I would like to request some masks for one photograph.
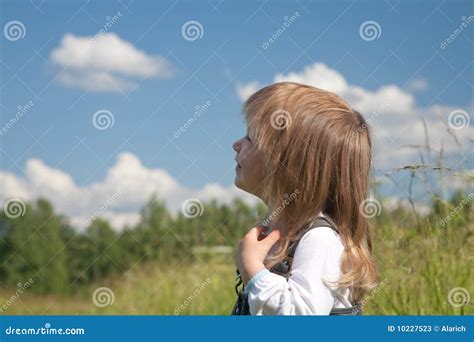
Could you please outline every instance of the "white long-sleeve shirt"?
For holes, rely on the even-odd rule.
[[[332,308],[342,308],[351,307],[348,289],[338,289],[332,284],[324,281],[336,281],[340,275],[340,261],[344,248],[338,233],[328,227],[316,227],[305,233],[301,239],[296,249],[290,276],[288,280],[284,277],[271,272],[266,269],[259,272],[250,279],[245,288],[248,295],[249,306],[251,315],[328,315]]]

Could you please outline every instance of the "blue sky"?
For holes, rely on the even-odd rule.
[[[353,95],[362,89],[365,95],[354,102],[367,110],[363,114],[368,117],[379,108],[382,114],[373,115],[374,134],[380,136],[377,175],[418,158],[416,151],[400,152],[400,146],[425,141],[419,134],[420,115],[427,119],[433,140],[454,147],[446,153],[453,163],[472,170],[472,152],[458,153],[436,114],[446,118],[457,109],[467,114],[467,127],[457,130],[463,140],[472,135],[473,81],[473,25],[469,17],[473,14],[473,3],[468,1],[323,1],[164,1],[157,3],[141,1],[47,1],[1,1],[1,27],[13,21],[20,21],[24,27],[22,39],[8,39],[5,31],[1,39],[1,124],[4,128],[21,107],[32,101],[33,105],[1,137],[1,170],[8,181],[2,192],[2,198],[23,195],[11,189],[19,182],[27,199],[38,193],[54,195],[61,192],[60,180],[55,186],[37,185],[45,178],[63,177],[66,183],[72,181],[76,190],[104,183],[111,168],[117,165],[120,154],[126,152],[123,163],[140,160],[137,170],[162,170],[185,189],[194,189],[195,193],[213,183],[222,186],[215,193],[231,191],[235,167],[232,142],[246,132],[240,110],[244,93],[279,79],[306,80],[314,85]],[[81,79],[85,74],[94,75],[111,65],[115,79],[125,82],[123,88],[105,85],[98,91],[98,82]],[[90,49],[102,49],[103,65],[84,64],[81,46],[95,36],[99,37]],[[92,117],[100,109],[112,113],[114,125],[100,131],[93,125]],[[201,37],[195,40],[184,39],[182,28],[189,21],[199,22]],[[377,39],[362,39],[360,25],[373,20],[378,26]],[[211,104],[177,139],[172,134],[193,117],[196,106]],[[294,20],[265,50],[262,46],[292,15]],[[440,45],[464,22],[468,23],[444,49]],[[106,51],[123,51],[144,57],[128,63],[128,55]],[[133,205],[123,203],[116,208],[138,209],[141,199],[137,198]],[[71,215],[85,216],[91,207],[81,213],[67,207],[62,210]],[[102,33],[98,32],[119,12],[117,19]],[[387,97],[372,108],[370,102],[383,96]]]

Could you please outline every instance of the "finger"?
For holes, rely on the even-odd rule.
[[[254,240],[258,240],[258,235],[259,235],[257,227],[252,227],[246,234],[244,238],[247,239]]]
[[[281,237],[281,233],[279,229],[276,228],[266,236],[261,242],[263,242],[270,245],[270,246],[277,242],[280,238]]]
[[[281,232],[280,229],[276,228],[268,235],[268,239],[269,238],[275,241],[275,242],[279,240],[281,236]]]
[[[248,232],[249,235],[255,236],[259,236],[261,233],[266,231],[268,227],[260,225],[259,225],[251,228]]]

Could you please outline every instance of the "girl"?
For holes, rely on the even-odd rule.
[[[341,98],[333,93],[302,84],[283,82],[268,86],[258,91],[245,102],[243,109],[247,124],[247,135],[233,144],[237,162],[235,183],[237,187],[262,199],[269,209],[266,219],[258,226],[251,229],[240,242],[236,258],[238,281],[236,288],[238,299],[232,314],[273,315],[304,315],[359,314],[361,301],[366,293],[375,286],[378,278],[371,250],[368,219],[362,207],[368,195],[368,187],[371,164],[371,142],[367,122]],[[243,283],[243,287],[239,293],[238,286]]]

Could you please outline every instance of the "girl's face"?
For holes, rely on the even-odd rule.
[[[252,136],[251,138],[248,133],[245,137],[241,138],[233,143],[233,148],[237,153],[235,159],[237,163],[236,170],[236,176],[234,182],[237,187],[258,197],[260,197],[262,190],[261,186],[265,176],[263,158],[262,152],[258,150],[252,141]]]

